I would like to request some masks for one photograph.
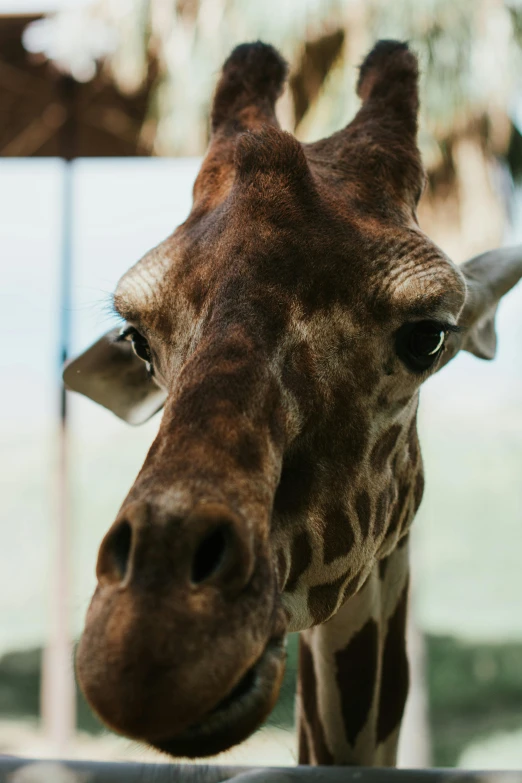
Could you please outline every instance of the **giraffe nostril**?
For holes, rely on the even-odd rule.
[[[218,572],[226,560],[227,551],[229,547],[229,532],[224,525],[207,533],[199,544],[195,552],[192,563],[191,580],[193,584],[198,585],[207,580]]]
[[[252,531],[244,519],[222,503],[202,502],[196,506],[186,520],[186,530],[191,554],[189,558],[189,572],[188,576],[193,588],[212,586],[230,597],[245,588],[251,578],[255,564],[255,557]]]
[[[127,520],[123,520],[108,534],[100,550],[100,554],[98,572],[98,576],[103,576],[111,582],[123,582],[128,572],[132,540],[132,528],[130,524]]]

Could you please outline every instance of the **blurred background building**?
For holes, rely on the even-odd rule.
[[[191,187],[207,142],[210,99],[221,64],[236,43],[259,38],[277,45],[290,64],[289,86],[279,105],[280,122],[305,142],[327,135],[348,122],[358,106],[354,91],[358,63],[377,38],[408,39],[419,56],[422,70],[420,144],[429,178],[420,208],[420,225],[456,261],[502,243],[522,242],[522,192],[517,184],[522,165],[522,4],[513,0],[305,0],[100,0],[0,0],[0,244],[4,349],[1,381],[2,489],[0,567],[0,751],[51,756],[57,751],[42,715],[42,650],[51,648],[58,554],[55,522],[60,512],[59,368],[65,319],[69,351],[80,350],[111,324],[104,305],[120,274],[183,219],[190,207]],[[468,355],[459,357],[422,390],[421,437],[428,487],[414,533],[414,594],[416,686],[402,754],[405,763],[522,768],[522,298],[517,289],[502,304],[499,322],[499,355],[491,366]],[[71,640],[78,638],[94,582],[95,553],[156,432],[157,419],[134,431],[85,399],[70,399],[67,464],[68,588],[61,591],[62,620]],[[296,639],[291,639],[287,682],[270,724],[231,760],[278,764],[294,760],[293,707]],[[77,693],[75,731],[67,738],[66,754],[95,758],[152,758],[152,754],[103,730]],[[71,274],[69,303],[64,302],[64,264]]]

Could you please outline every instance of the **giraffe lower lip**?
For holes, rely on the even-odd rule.
[[[160,742],[151,742],[156,748],[173,756],[199,757],[217,754],[242,741],[256,729],[271,710],[274,700],[274,691],[277,696],[284,669],[285,652],[284,647],[284,637],[278,637],[269,641],[263,653],[253,666],[248,670],[237,685],[203,718],[176,736]]]

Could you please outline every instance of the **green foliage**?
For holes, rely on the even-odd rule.
[[[295,698],[297,679],[298,657],[298,644],[299,634],[294,633],[289,635],[287,647],[287,659],[285,675],[278,701],[268,720],[268,725],[283,728],[292,728],[295,723]]]
[[[433,749],[435,766],[455,766],[462,752],[469,744],[498,731],[518,729],[522,726],[522,643],[488,644],[464,643],[452,637],[431,635],[426,638],[428,686]],[[10,653],[0,659],[0,718],[38,720],[41,667],[41,648]],[[269,726],[292,729],[295,723],[294,712],[298,651],[298,634],[290,634],[288,642],[287,670],[278,702],[268,721]],[[81,693],[77,690],[77,727],[93,735],[106,731],[87,705]]]
[[[9,653],[0,658],[0,719],[31,719],[37,721],[40,716],[40,700],[42,653],[41,647]],[[107,730],[92,712],[77,685],[76,687],[77,729],[93,734],[99,734]]]
[[[39,718],[39,702],[41,671],[41,648],[8,653],[0,659],[0,718]]]
[[[434,766],[455,766],[464,748],[472,742],[502,730],[520,729],[522,725],[522,643],[488,644],[463,643],[451,637],[428,636],[427,641],[427,663],[429,696],[434,762]]]

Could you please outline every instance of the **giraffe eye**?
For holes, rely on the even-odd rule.
[[[414,372],[423,372],[431,368],[443,350],[448,329],[444,324],[432,321],[422,321],[406,324],[396,332],[396,350],[400,359]]]
[[[150,373],[153,374],[152,360],[152,353],[147,339],[134,327],[129,326],[122,329],[118,338],[119,341],[127,341],[131,343],[134,353],[147,364],[147,368]]]

